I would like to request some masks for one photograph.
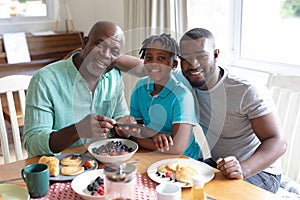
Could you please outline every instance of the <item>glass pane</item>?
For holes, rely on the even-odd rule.
[[[244,0],[243,3],[242,32],[241,56],[250,59],[257,59],[262,61],[275,62],[299,65],[299,50],[300,42],[299,38],[300,32],[300,0]]]
[[[232,24],[231,19],[232,13],[231,4],[232,0],[213,0],[215,1],[207,0],[187,0],[188,22],[188,29],[197,28],[203,28],[207,29],[213,33],[215,37],[216,41],[216,47],[220,49],[221,52],[220,59],[224,60],[228,60],[231,58],[232,42]]]
[[[43,17],[47,16],[47,7],[45,1],[46,0],[0,0],[0,19],[8,18],[21,17]]]

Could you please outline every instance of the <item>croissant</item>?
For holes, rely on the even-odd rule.
[[[38,163],[43,163],[47,165],[48,165],[49,170],[49,174],[54,176],[58,176],[59,174],[59,159],[53,156],[43,156],[39,159]]]

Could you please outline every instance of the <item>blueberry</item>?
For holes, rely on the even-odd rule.
[[[87,188],[88,191],[92,191],[93,189],[93,183],[92,183],[88,185]]]

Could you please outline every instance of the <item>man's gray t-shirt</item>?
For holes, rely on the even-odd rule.
[[[197,118],[205,134],[211,151],[212,160],[229,156],[234,156],[241,162],[249,158],[256,150],[260,143],[252,128],[249,120],[255,118],[271,113],[274,108],[274,104],[270,96],[266,87],[258,86],[244,79],[228,74],[227,70],[224,70],[224,75],[214,87],[206,91],[197,89],[192,87],[182,74],[180,70],[176,70],[173,75],[180,81],[181,81],[191,89],[196,97],[195,103]],[[280,165],[277,164],[265,170],[271,173],[276,174],[281,173]]]

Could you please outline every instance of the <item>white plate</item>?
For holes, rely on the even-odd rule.
[[[184,163],[189,164],[198,169],[200,173],[199,175],[203,176],[203,182],[205,183],[211,181],[214,176],[214,172],[212,168],[208,165],[202,162],[191,159],[176,158],[172,159],[168,159],[159,161],[154,163],[150,166],[148,167],[147,172],[148,176],[154,181],[158,183],[173,182],[175,181],[170,181],[170,178],[166,177],[164,178],[156,174],[160,165],[175,162]],[[192,185],[193,184],[189,184],[187,185],[186,183],[174,182],[180,185],[183,188],[191,187]]]
[[[25,189],[19,186],[12,184],[0,184],[0,193],[2,196],[3,200],[29,200],[30,196],[29,195]]]
[[[104,178],[104,174],[103,169],[98,169],[96,170],[85,172],[81,174],[74,178],[71,184],[72,189],[82,198],[86,200],[103,200],[106,198],[103,196],[91,196],[91,192],[87,190],[87,186],[91,183],[99,176],[100,176],[103,178]]]
[[[50,176],[49,179],[51,181],[56,181],[54,182],[63,181],[70,181],[72,180],[77,176],[79,175],[68,176],[60,174],[58,176],[54,177],[55,176]],[[83,171],[85,172],[97,169],[98,168],[98,164],[97,160],[94,159],[94,158],[87,156],[81,155],[82,159],[82,162],[79,164],[81,165],[87,160],[94,160],[96,164],[95,166],[89,169]],[[58,158],[60,160],[64,158],[73,155],[71,154],[61,154],[54,157]],[[63,168],[64,166],[60,164],[59,167],[61,171],[62,166]]]

